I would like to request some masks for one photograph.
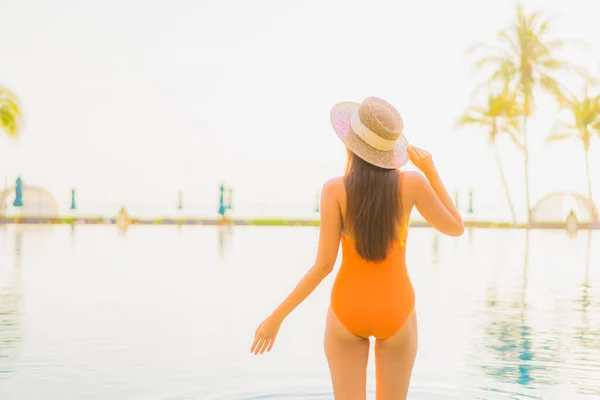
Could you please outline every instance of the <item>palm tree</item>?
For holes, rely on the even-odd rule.
[[[457,122],[457,126],[473,125],[477,125],[487,129],[488,135],[489,143],[493,148],[498,168],[511,214],[513,222],[516,225],[516,216],[510,192],[505,175],[499,151],[497,145],[497,139],[499,135],[506,134],[511,138],[514,143],[521,147],[524,145],[518,140],[519,118],[522,114],[521,107],[517,100],[516,94],[505,89],[497,95],[492,94],[488,95],[486,106],[473,106],[467,110],[463,116]]]
[[[591,179],[589,165],[589,156],[590,142],[593,135],[600,137],[600,96],[589,94],[590,85],[586,85],[582,95],[578,97],[566,91],[561,98],[561,107],[569,111],[571,121],[567,122],[560,121],[555,126],[547,138],[547,142],[551,142],[560,141],[568,139],[578,139],[582,143],[585,156],[585,166],[588,192],[589,198],[593,201]]]
[[[18,99],[14,93],[4,87],[0,87],[0,129],[4,130],[8,134],[9,138],[17,138],[19,133],[20,126],[22,118]]]
[[[526,15],[522,2],[518,3],[516,9],[516,20],[506,29],[498,33],[499,45],[476,45],[469,52],[478,49],[485,49],[485,55],[474,64],[476,68],[490,73],[486,84],[498,83],[516,91],[523,105],[522,114],[521,140],[524,159],[525,188],[528,220],[529,222],[531,211],[529,185],[529,161],[527,127],[527,121],[535,109],[534,94],[538,88],[559,98],[563,90],[562,85],[554,78],[557,72],[571,70],[583,75],[587,75],[583,69],[573,66],[566,61],[557,57],[556,53],[565,46],[566,41],[550,37],[552,23],[545,15],[538,11]]]

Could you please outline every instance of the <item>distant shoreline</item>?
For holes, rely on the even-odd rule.
[[[241,219],[230,219],[223,221],[218,219],[200,218],[132,218],[132,225],[201,225],[208,226],[223,225],[246,226],[311,226],[316,227],[320,225],[320,220],[314,219],[257,218]],[[93,217],[59,217],[55,218],[39,217],[0,217],[0,225],[5,224],[81,224],[98,225],[115,224],[117,218]],[[565,230],[565,222],[539,222],[529,225],[525,223],[513,224],[509,222],[466,220],[463,225],[468,228],[505,229],[556,229]],[[583,223],[578,224],[578,229],[600,229],[600,223],[596,222],[591,224]],[[410,227],[431,227],[427,222],[420,220],[411,220]]]

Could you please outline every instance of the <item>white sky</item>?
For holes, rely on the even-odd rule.
[[[40,184],[52,191],[65,211],[69,204],[71,186],[77,186],[79,203],[113,201],[176,204],[177,190],[182,189],[187,202],[216,203],[216,187],[222,179],[235,188],[235,204],[274,203],[312,203],[324,180],[343,171],[346,152],[329,125],[329,110],[337,101],[359,101],[373,94],[393,103],[403,115],[409,142],[431,150],[450,190],[467,191],[474,188],[477,206],[504,207],[504,198],[493,154],[486,144],[487,133],[474,129],[455,131],[452,124],[469,103],[476,80],[463,53],[472,43],[493,41],[497,31],[509,23],[514,13],[514,1],[473,0],[400,2],[388,1],[211,1],[173,0],[169,2],[130,0],[79,1],[0,0],[0,82],[20,95],[26,120],[20,141],[14,144],[0,134],[0,178],[12,182],[20,172],[26,184]],[[533,202],[549,191],[586,191],[581,145],[577,142],[546,147],[541,142],[557,117],[552,102],[540,101],[540,109],[530,127],[532,191]],[[528,10],[540,7],[557,14],[556,36],[581,38],[600,49],[600,26],[591,1],[524,1]],[[514,199],[519,204],[524,204],[521,158],[509,143],[500,143]],[[592,142],[591,165],[596,198],[600,198],[600,139]],[[598,72],[597,49],[586,54],[576,52],[569,58]]]

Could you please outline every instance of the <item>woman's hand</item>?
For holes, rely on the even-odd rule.
[[[407,150],[411,162],[420,170],[426,175],[430,173],[435,171],[435,166],[432,157],[430,153],[422,149],[415,146],[409,146]]]
[[[250,352],[255,354],[263,354],[265,351],[269,352],[273,345],[281,324],[282,320],[272,315],[263,321],[255,331],[255,339],[252,345]]]

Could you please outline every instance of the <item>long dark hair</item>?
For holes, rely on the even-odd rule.
[[[399,170],[395,169],[390,170],[377,167],[365,161],[348,151],[348,160],[346,169],[345,182],[347,208],[345,225],[355,239],[356,250],[362,258],[374,262],[385,260],[390,242],[398,239],[398,224],[402,217],[402,206],[399,200]]]

